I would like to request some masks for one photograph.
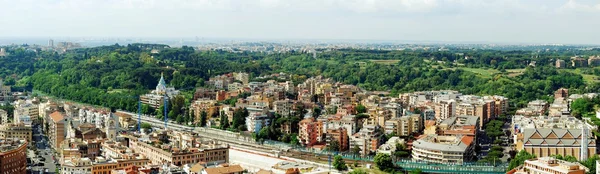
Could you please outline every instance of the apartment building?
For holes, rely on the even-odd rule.
[[[49,120],[48,125],[49,125],[48,132],[47,136],[48,134],[50,144],[53,149],[57,149],[61,146],[60,145],[66,136],[66,132],[65,125],[66,120],[63,114],[63,113],[57,111],[49,115],[50,118],[47,120]]]
[[[405,116],[401,117],[397,119],[398,123],[396,127],[396,135],[399,136],[408,136],[414,133],[418,133],[422,131],[424,126],[423,125],[423,121],[422,117],[418,114],[411,114],[413,115]]]
[[[479,120],[480,118],[476,116],[468,116],[464,115],[462,116],[451,117],[440,122],[437,127],[438,128],[437,133],[438,135],[447,136],[456,136],[461,135],[474,137],[476,140],[477,133],[480,128],[480,124]]]
[[[8,114],[5,110],[0,109],[0,124],[5,124],[9,123]]]
[[[269,125],[271,120],[269,116],[264,114],[258,113],[253,113],[246,117],[245,121],[247,128],[248,131],[258,134],[260,130],[264,127]]]
[[[29,117],[32,122],[36,122],[38,121],[39,113],[39,109],[38,105],[39,103],[36,98],[33,100],[20,100],[16,101],[13,116],[14,116],[13,121],[15,123],[20,123],[23,121],[19,118],[21,118],[24,116],[29,116]]]
[[[419,161],[435,163],[446,164],[462,164],[472,159],[474,155],[474,137],[470,136],[455,135],[453,136],[429,135],[423,135],[413,142],[412,151],[412,158]]]
[[[64,174],[75,174],[92,173],[92,162],[90,158],[83,158],[75,157],[70,159],[63,161],[65,162],[61,164],[62,168],[61,173]]]
[[[27,140],[27,142],[32,142],[32,127],[26,125],[22,123],[6,123],[8,124],[4,124],[0,125],[0,139],[11,139],[15,138],[23,140]]]
[[[24,140],[14,139],[0,139],[0,174],[27,174],[27,168],[26,170],[27,164],[27,146],[28,142]]]
[[[162,135],[158,135],[158,138],[146,139],[137,137],[131,138],[129,145],[134,151],[144,155],[146,157],[154,164],[161,164],[168,163],[173,165],[180,166],[187,164],[194,164],[199,162],[212,163],[225,163],[229,162],[229,145],[219,144],[213,141],[206,141],[194,140],[192,147],[186,147],[180,146],[181,142],[172,142],[177,140],[172,137],[177,134],[170,134],[162,133]],[[161,143],[163,138],[168,138],[171,137],[171,143],[167,144]]]
[[[323,129],[324,127],[322,122],[318,121],[311,117],[312,118],[306,118],[299,122],[299,130],[298,139],[302,145],[309,147],[311,147],[320,143],[324,142],[323,135],[324,131]]]
[[[327,129],[326,140],[328,147],[332,141],[337,141],[339,145],[339,151],[345,151],[349,150],[349,139],[346,128],[341,127],[340,128],[332,129]]]
[[[203,98],[193,101],[190,107],[194,112],[195,122],[200,122],[202,112],[205,112],[209,118],[216,114],[218,114],[219,109],[220,108],[216,106],[217,102],[216,100],[215,100]]]
[[[358,132],[350,136],[350,148],[359,147],[360,149],[360,154],[364,155],[368,154],[372,152],[376,152],[378,147],[381,145],[381,141],[379,138],[383,131],[381,129],[378,125],[366,125]]]
[[[435,117],[437,120],[441,120],[454,116],[456,113],[456,101],[454,100],[442,100],[440,101],[435,103]]]

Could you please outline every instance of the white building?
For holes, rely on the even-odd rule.
[[[247,117],[246,118],[245,123],[246,121],[247,130],[253,132],[253,133],[257,133],[263,128],[261,127],[268,126],[270,123],[270,118],[266,115],[261,114],[257,113],[258,114],[252,114]]]
[[[158,84],[157,85],[155,90],[151,91],[151,93],[140,96],[141,101],[142,103],[150,105],[151,107],[158,108],[164,102],[165,98],[166,97],[170,99],[174,97],[179,94],[179,91],[172,87],[167,87],[164,78],[164,77],[161,73],[161,77]]]
[[[61,173],[64,174],[86,174],[91,173],[92,165],[92,161],[88,158],[74,158],[66,160],[65,161],[63,165],[62,163],[62,169]]]
[[[412,151],[412,158],[415,160],[434,163],[449,164],[461,164],[469,160],[474,154],[474,138],[470,136],[449,136],[429,135],[425,135],[413,142]]]

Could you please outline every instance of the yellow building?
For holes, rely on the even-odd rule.
[[[29,142],[32,142],[32,128],[28,126],[26,126],[22,123],[15,124],[11,123],[6,124],[0,125],[0,139],[11,139],[16,138],[26,140]]]

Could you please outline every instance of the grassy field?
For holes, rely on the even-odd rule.
[[[381,64],[388,65],[395,64],[401,60],[370,60],[371,62]]]
[[[515,77],[520,75],[524,73],[523,72],[526,70],[524,69],[507,69],[506,72],[507,70],[507,75],[510,77]]]
[[[498,73],[500,73],[501,72],[495,69],[488,69],[470,68],[460,67],[461,70],[472,72],[479,75],[480,76],[489,78]]]

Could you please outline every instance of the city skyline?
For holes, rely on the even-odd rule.
[[[5,27],[0,28],[0,37],[51,38],[59,37],[128,38],[234,38],[254,40],[332,40],[377,41],[434,42],[467,43],[493,43],[530,44],[537,43],[578,44],[599,44],[600,36],[596,35],[595,29],[600,25],[596,20],[600,15],[600,3],[588,0],[541,1],[493,0],[482,1],[462,0],[436,0],[416,1],[410,0],[390,1],[358,0],[344,1],[340,0],[310,1],[257,0],[247,1],[230,0],[218,1],[207,0],[189,1],[136,0],[122,1],[97,1],[50,0],[41,2],[33,1],[0,1],[0,15],[5,16],[0,21]]]

